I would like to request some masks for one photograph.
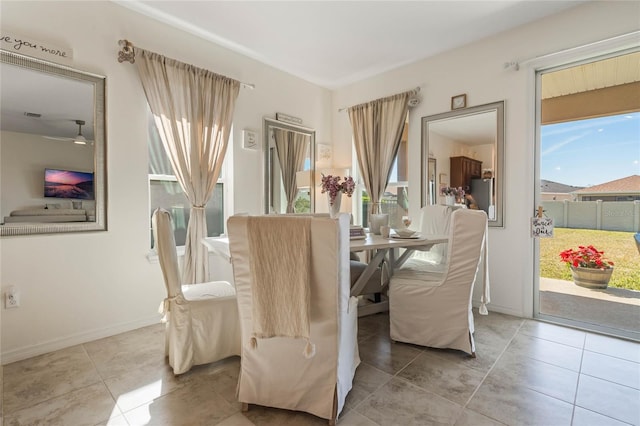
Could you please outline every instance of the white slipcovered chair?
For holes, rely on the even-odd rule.
[[[451,215],[453,211],[452,207],[443,205],[429,205],[422,207],[420,213],[420,224],[419,230],[422,235],[448,235],[450,227]],[[436,271],[442,271],[446,263],[447,249],[448,243],[434,244],[427,251],[422,251],[418,247],[412,255],[413,258],[422,260],[428,264],[431,270]]]
[[[473,287],[477,277],[482,254],[486,247],[487,217],[484,211],[461,209],[453,212],[451,218],[446,266],[442,272],[433,272],[421,259],[409,259],[391,278],[389,295],[390,301],[390,334],[391,340],[438,348],[450,348],[463,351],[475,356],[475,346],[473,337],[474,323],[472,308],[472,299]],[[483,302],[488,302],[488,292],[483,295]],[[485,276],[485,285],[488,284]]]
[[[187,372],[192,366],[210,363],[231,356],[240,354],[240,329],[235,290],[229,282],[221,281],[185,285],[181,284],[180,274],[170,212],[163,209],[158,209],[153,212],[152,222],[155,243],[167,291],[162,307],[166,324],[166,337],[165,354],[169,359],[169,363],[175,375]]]
[[[349,245],[349,215],[341,214],[339,218],[287,215],[265,216],[233,216],[228,221],[229,240],[242,332],[241,368],[238,387],[238,399],[246,410],[252,404],[307,412],[328,420],[332,425],[343,408],[346,396],[351,388],[356,368],[360,361],[357,342],[357,298],[350,296]]]

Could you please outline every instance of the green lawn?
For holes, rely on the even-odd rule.
[[[586,246],[592,245],[600,251],[604,251],[604,256],[615,263],[614,271],[608,286],[640,291],[640,257],[633,238],[634,232],[623,232],[581,229],[554,228],[554,238],[540,238],[540,277],[552,278],[572,281],[570,270],[566,264],[560,261],[559,253],[565,249],[576,248],[580,245]]]

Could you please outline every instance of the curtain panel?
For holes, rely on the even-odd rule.
[[[348,112],[352,128],[358,163],[365,187],[371,199],[372,207],[369,213],[379,213],[380,201],[389,180],[394,159],[397,154],[408,111],[408,98],[416,92],[410,91],[355,106],[349,108]]]
[[[306,157],[308,145],[306,142],[307,135],[283,129],[274,128],[273,130],[276,149],[279,163],[281,168],[283,185],[287,201],[287,213],[294,213],[294,204],[296,196],[298,192],[296,172],[304,169],[304,161]]]
[[[207,234],[204,208],[214,189],[221,170],[230,133],[236,99],[239,92],[240,82],[136,47],[137,59],[135,63],[151,110],[164,147],[176,177],[191,204],[190,217],[187,230],[183,271],[183,284],[208,282],[208,251],[201,241]]]

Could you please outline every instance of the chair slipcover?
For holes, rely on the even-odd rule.
[[[166,340],[165,351],[170,363],[175,375],[187,372],[192,366],[210,363],[231,356],[240,354],[240,331],[239,318],[234,287],[227,282],[221,281],[204,283],[181,285],[180,274],[170,213],[163,209],[157,209],[153,215],[153,228],[155,242],[167,292],[167,298],[163,301],[162,310],[165,315],[166,327],[165,332]]]
[[[449,235],[451,216],[453,210],[450,206],[440,205],[429,205],[422,207],[420,215],[420,233],[424,235]],[[441,271],[445,264],[448,244],[444,243],[435,245],[426,251],[420,251],[419,247],[412,255],[413,258],[421,259],[429,263],[433,271]]]
[[[233,216],[228,221],[229,240],[242,332],[241,368],[238,387],[238,400],[244,404],[253,404],[307,412],[334,422],[343,407],[346,395],[350,391],[356,368],[360,361],[357,343],[357,297],[350,298],[349,243],[349,215],[341,214],[338,220],[325,217],[310,217],[310,243],[311,247],[310,278],[310,340],[315,346],[315,355],[309,358],[304,357],[305,340],[280,337],[258,340],[257,345],[252,345],[253,319],[253,303],[251,262],[259,262],[259,256],[250,259],[251,250],[248,233],[249,221],[265,219],[289,221],[298,219],[293,215],[271,216]],[[287,268],[295,268],[296,264],[289,264]]]
[[[476,279],[483,250],[487,224],[487,217],[484,211],[460,209],[453,212],[451,216],[448,251],[447,256],[449,260],[443,272],[434,272],[424,267],[425,263],[417,259],[410,259],[393,275],[390,285],[390,335],[393,340],[431,347],[457,349],[475,355],[475,346],[473,338],[474,324],[471,304],[473,288]]]

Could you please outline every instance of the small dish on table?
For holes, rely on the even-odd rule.
[[[416,231],[408,228],[395,228],[394,231],[397,236],[401,238],[409,238],[413,237],[416,233]]]

